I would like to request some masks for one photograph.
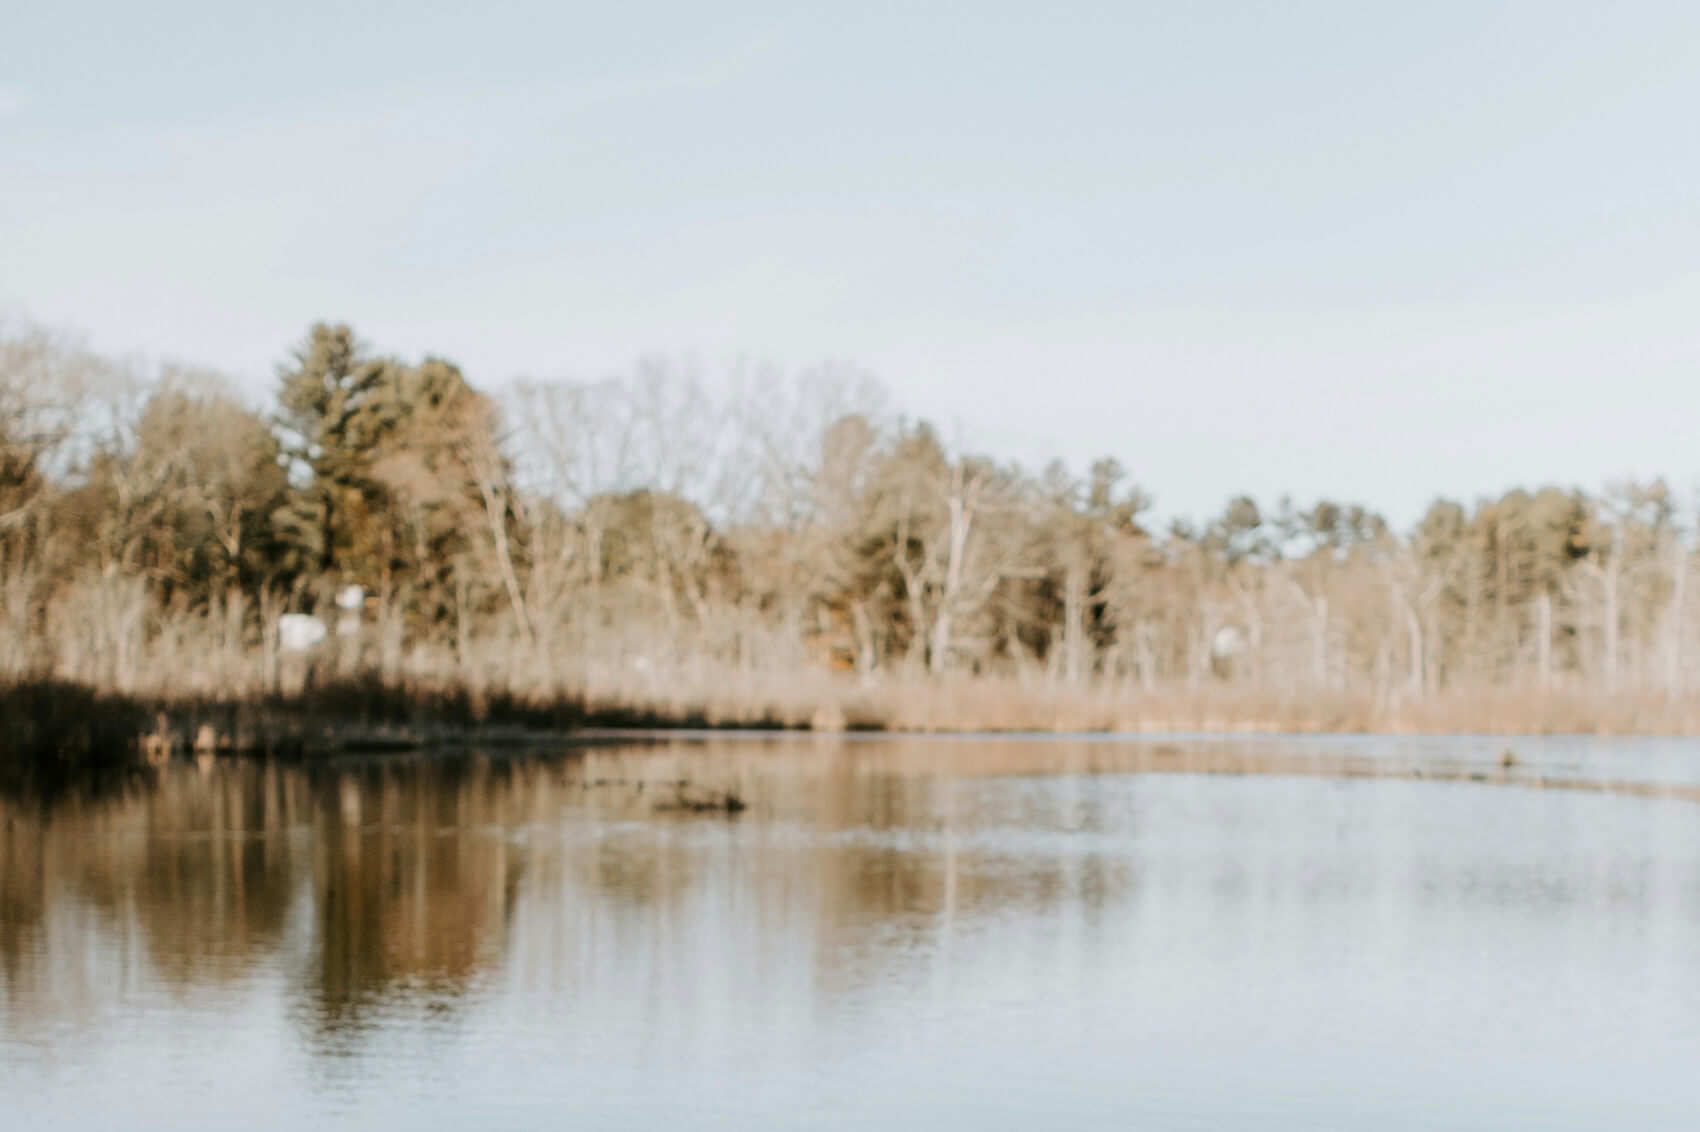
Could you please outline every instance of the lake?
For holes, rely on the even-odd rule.
[[[680,736],[544,754],[396,755],[302,764],[210,759],[0,804],[0,1120],[4,1128],[885,1129],[1692,1129],[1700,1110],[1700,744],[1680,740],[1263,738],[841,737]]]

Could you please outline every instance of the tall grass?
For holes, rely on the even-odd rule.
[[[1124,682],[1069,683],[1012,677],[951,677],[865,682],[813,671],[762,677],[697,671],[665,679],[607,675],[584,682],[586,711],[593,717],[615,708],[670,722],[693,720],[711,726],[744,725],[829,730],[928,732],[1162,733],[1169,732],[1595,734],[1700,734],[1700,697],[1638,691],[1610,694],[1577,690],[1453,689],[1405,702],[1378,696],[1370,689],[1291,694],[1230,684],[1162,687],[1148,691]]]
[[[0,784],[157,760],[184,753],[258,752],[287,758],[354,749],[405,749],[444,744],[554,741],[585,729],[710,728],[1012,733],[1319,732],[1700,734],[1700,701],[1643,693],[1614,695],[1459,690],[1410,704],[1377,703],[1373,696],[1348,692],[1299,698],[1234,688],[1140,690],[1107,684],[1077,686],[996,678],[951,678],[870,684],[815,671],[782,676],[700,670],[667,674],[589,676],[553,687],[478,686],[450,680],[388,679],[372,671],[343,676],[310,671],[294,687],[205,694],[194,689],[121,692],[50,678],[0,682]]]
[[[286,756],[356,748],[404,748],[441,743],[549,740],[585,728],[715,728],[972,732],[1296,732],[1700,734],[1700,697],[1642,689],[1609,694],[1593,688],[1454,687],[1416,699],[1387,694],[1371,685],[1288,692],[1215,678],[1153,689],[1122,681],[1065,682],[1051,675],[864,677],[807,667],[736,667],[703,659],[597,660],[580,651],[547,653],[511,636],[474,637],[458,649],[363,648],[334,638],[312,655],[279,655],[271,638],[243,640],[239,610],[150,619],[145,592],[121,579],[89,580],[80,600],[47,612],[35,630],[20,622],[0,653],[0,785],[160,759],[175,753],[251,751]]]

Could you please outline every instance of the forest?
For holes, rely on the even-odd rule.
[[[245,702],[356,680],[395,689],[455,689],[472,704],[576,702],[593,718],[831,729],[1689,731],[1699,728],[1700,626],[1689,593],[1695,542],[1664,482],[1532,487],[1474,501],[1436,500],[1411,530],[1398,531],[1360,502],[1232,499],[1217,516],[1157,524],[1135,451],[1104,456],[1081,475],[1058,465],[1035,471],[949,442],[935,426],[894,413],[878,384],[849,366],[710,383],[689,363],[654,358],[601,382],[516,382],[482,392],[450,361],[379,356],[345,326],[319,324],[283,354],[270,406],[254,406],[215,375],[98,356],[69,336],[29,324],[0,327],[0,677],[14,688],[45,681],[139,702]],[[291,619],[327,628],[309,648],[278,629]]]

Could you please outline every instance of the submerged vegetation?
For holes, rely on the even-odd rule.
[[[411,363],[370,353],[347,327],[317,325],[280,366],[274,405],[257,410],[210,375],[110,361],[37,327],[0,330],[0,728],[11,764],[87,764],[113,748],[312,750],[317,743],[414,743],[473,730],[556,730],[588,725],[1037,730],[1700,730],[1692,541],[1663,483],[1620,485],[1596,496],[1557,486],[1464,504],[1441,500],[1403,534],[1361,504],[1235,501],[1209,521],[1154,524],[1148,497],[1110,457],[1078,476],[1059,466],[1038,473],[945,443],[934,428],[884,412],[881,392],[857,372],[828,369],[789,382],[762,374],[715,394],[687,368],[652,360],[618,381],[519,384],[493,397],[441,358]]]

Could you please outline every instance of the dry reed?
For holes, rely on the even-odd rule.
[[[868,730],[923,733],[1157,733],[1172,732],[1271,733],[1700,734],[1700,700],[1640,692],[1611,696],[1539,691],[1452,690],[1418,702],[1390,703],[1359,693],[1293,696],[1234,686],[1142,690],[1122,685],[1078,685],[999,678],[931,678],[870,684],[818,671],[778,676],[696,669],[674,673],[587,677],[550,686],[477,686],[445,679],[388,679],[370,671],[342,677],[309,670],[292,688],[210,694],[190,689],[123,692],[55,679],[17,679],[0,686],[0,785],[162,759],[181,753],[253,752],[289,757],[349,750],[412,749],[434,745],[554,742],[587,729],[729,729]]]

